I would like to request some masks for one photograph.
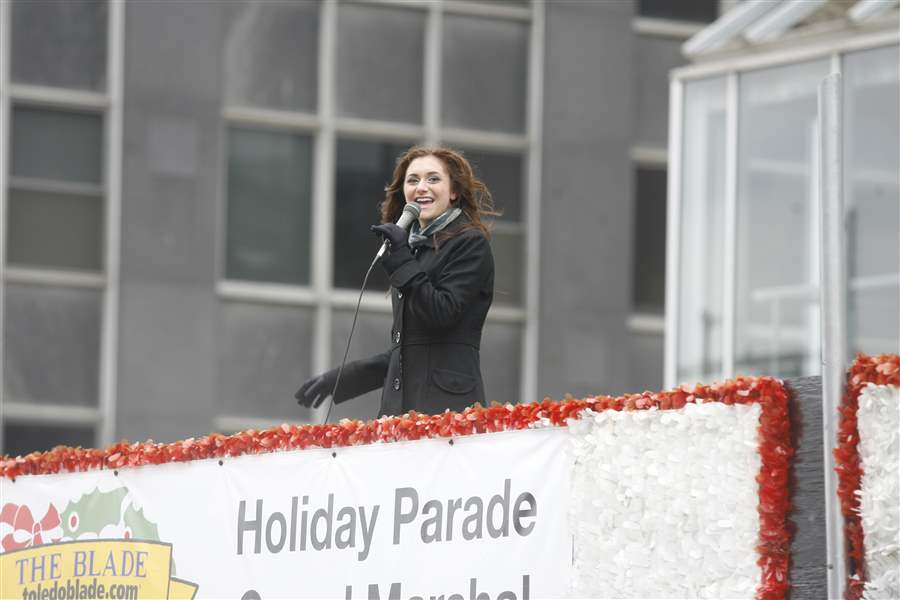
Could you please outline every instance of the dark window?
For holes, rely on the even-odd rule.
[[[524,221],[524,160],[521,154],[467,149],[463,152],[472,165],[476,175],[485,183],[491,192],[496,210],[502,213],[496,220],[491,239],[491,245],[495,263],[494,304],[521,305],[523,301],[525,248]]]
[[[638,14],[643,17],[666,19],[682,21],[689,21],[709,23],[715,20],[718,15],[718,0],[638,0]]]
[[[524,186],[523,175],[523,158],[521,154],[511,154],[465,149],[464,154],[472,166],[475,173],[488,187],[491,192],[495,209],[502,213],[500,220],[511,222],[522,222],[522,207],[524,203],[523,190]]]
[[[89,195],[18,189],[11,186],[9,192],[8,218],[10,223],[7,260],[9,265],[102,271],[103,231],[103,211],[102,198]]]
[[[103,174],[103,119],[101,115],[83,112],[15,106],[12,111],[10,176],[8,214],[9,221],[8,264],[101,271],[104,233],[102,178]]]
[[[101,115],[84,112],[56,110],[18,106],[12,110],[12,129],[10,174],[15,177],[94,184],[100,184],[103,176],[103,120]]]
[[[370,225],[380,222],[380,205],[384,196],[383,190],[390,182],[396,161],[412,144],[403,142],[388,142],[341,139],[337,144],[334,221],[334,287],[356,289],[362,284],[363,278],[381,242],[369,230]],[[368,290],[388,290],[389,284],[383,269],[376,267],[372,272],[367,286]]]
[[[90,448],[96,445],[94,428],[90,426],[76,425],[41,425],[10,423],[3,423],[3,445],[2,452],[10,456],[22,456],[34,451],[45,451],[59,445]]]
[[[660,313],[664,311],[665,292],[667,172],[665,168],[639,167],[635,171],[635,214],[633,243],[634,253],[633,291],[632,300],[634,309],[640,312]]]
[[[308,285],[310,269],[310,208],[312,181],[312,138],[307,135],[233,127],[229,132],[227,208],[226,278],[234,279]]]

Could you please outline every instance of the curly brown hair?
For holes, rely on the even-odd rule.
[[[441,146],[431,147],[415,145],[398,158],[390,184],[385,189],[385,195],[381,207],[382,223],[392,223],[398,220],[406,203],[403,191],[404,182],[409,164],[415,159],[427,156],[434,156],[443,162],[451,182],[451,190],[457,196],[451,205],[460,207],[469,220],[469,224],[462,229],[479,229],[489,238],[491,230],[483,218],[500,215],[494,208],[492,196],[486,185],[476,177],[470,164],[461,151]]]

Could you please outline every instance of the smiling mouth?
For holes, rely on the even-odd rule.
[[[433,203],[435,201],[431,198],[416,198],[415,202],[418,204],[423,206],[427,206]]]

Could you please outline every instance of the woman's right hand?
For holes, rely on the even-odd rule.
[[[312,378],[305,382],[295,394],[294,397],[298,400],[298,404],[310,408],[317,408],[323,403],[326,398],[332,394],[337,377],[337,370],[332,370]]]

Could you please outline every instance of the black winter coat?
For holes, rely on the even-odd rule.
[[[406,249],[387,255],[383,260],[391,282],[393,317],[389,351],[344,365],[339,392],[341,401],[383,387],[379,416],[402,414],[410,410],[428,414],[440,413],[447,409],[459,411],[476,402],[484,404],[485,394],[480,368],[479,351],[482,329],[493,298],[494,264],[489,242],[480,230],[464,228],[469,222],[465,215],[461,215],[438,234],[437,248],[433,237],[412,251]]]

